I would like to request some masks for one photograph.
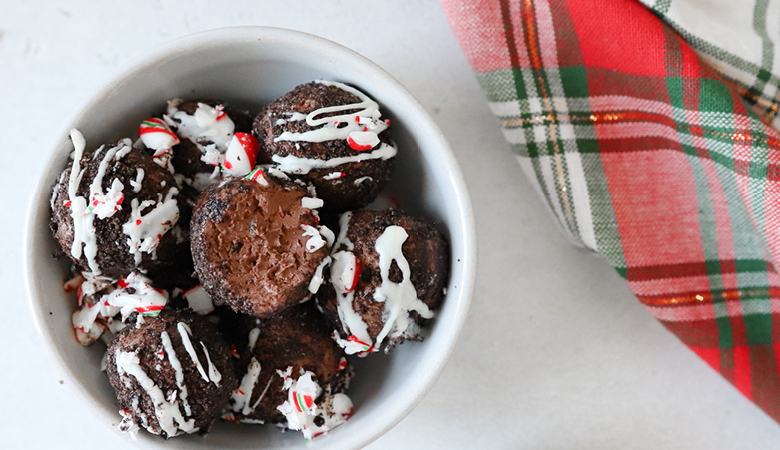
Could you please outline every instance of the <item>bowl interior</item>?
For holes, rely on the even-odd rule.
[[[381,103],[383,115],[392,119],[393,136],[399,149],[397,171],[387,191],[398,198],[406,212],[430,218],[451,240],[452,269],[447,298],[428,331],[425,342],[402,344],[387,356],[380,354],[353,360],[357,371],[349,395],[354,400],[356,415],[325,437],[305,442],[298,432],[280,433],[275,427],[238,425],[218,421],[207,436],[186,436],[166,441],[141,431],[136,445],[143,448],[191,449],[196,448],[357,448],[370,443],[402,419],[427,392],[442,368],[464,320],[473,283],[475,260],[473,219],[462,176],[443,137],[424,110],[398,82],[366,59],[329,41],[301,33],[271,28],[245,27],[210,31],[175,41],[120,77],[96,96],[66,128],[77,128],[86,136],[88,149],[126,136],[135,137],[140,120],[163,111],[167,98],[219,98],[253,112],[302,83],[321,78],[351,83]],[[85,399],[104,424],[115,426],[119,419],[115,398],[106,377],[99,369],[105,346],[99,343],[84,349],[73,338],[69,319],[76,302],[72,295],[63,293],[62,283],[68,275],[68,262],[50,257],[56,246],[48,226],[50,192],[72,149],[65,129],[58,139],[33,199],[27,226],[26,272],[31,306],[43,340],[71,386]]]

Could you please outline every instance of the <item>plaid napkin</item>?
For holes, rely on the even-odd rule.
[[[723,76],[735,82],[738,86],[737,92],[741,95],[772,123],[775,129],[780,129],[780,117],[777,117],[780,97],[780,46],[774,42],[780,35],[780,0],[640,0],[679,32],[683,37],[699,54],[702,60],[713,67]]]
[[[757,62],[716,47],[692,34],[672,0],[646,0],[650,9],[635,0],[441,0],[445,13],[522,168],[572,241],[602,254],[627,281],[630,288],[656,318],[734,386],[776,420],[780,421],[780,277],[776,269],[780,256],[780,134],[763,122],[775,119],[778,78],[771,74],[773,49],[757,49]],[[652,11],[674,23],[669,26]],[[769,0],[755,0],[765,7]],[[699,46],[697,54],[688,42]]]

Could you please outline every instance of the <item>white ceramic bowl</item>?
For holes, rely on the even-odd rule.
[[[63,291],[62,284],[68,275],[68,262],[50,257],[56,246],[49,229],[49,198],[53,184],[66,165],[72,148],[67,131],[77,127],[87,139],[88,148],[127,136],[136,136],[139,121],[159,111],[168,98],[218,98],[254,111],[300,84],[319,78],[351,83],[378,101],[385,116],[392,119],[393,136],[399,148],[397,173],[387,190],[398,196],[407,212],[433,219],[450,240],[452,261],[448,294],[424,342],[402,344],[388,355],[375,354],[355,362],[356,374],[349,394],[355,403],[355,415],[326,436],[306,442],[298,432],[281,433],[273,426],[238,425],[218,422],[207,436],[184,436],[166,441],[141,431],[136,446],[151,449],[315,448],[326,449],[353,449],[363,447],[386,432],[411,411],[432,386],[445,364],[464,322],[474,284],[476,265],[475,230],[472,211],[462,175],[444,137],[421,105],[388,73],[354,52],[327,40],[295,31],[260,27],[240,27],[208,31],[174,41],[133,67],[98,93],[61,132],[33,195],[26,228],[25,270],[29,300],[41,338],[66,382],[97,416],[99,421],[114,428],[120,419],[113,391],[99,367],[105,347],[99,343],[85,349],[74,340],[69,317],[75,307],[75,298]]]

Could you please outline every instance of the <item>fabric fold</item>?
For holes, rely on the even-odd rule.
[[[775,268],[780,252],[780,135],[762,121],[736,85],[716,72],[669,26],[636,0],[441,0],[442,5],[455,34],[518,161],[570,240],[602,254],[627,281],[634,294],[661,323],[773,418],[780,421],[780,278]]]

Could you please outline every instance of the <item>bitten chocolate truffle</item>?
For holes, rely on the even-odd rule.
[[[387,350],[402,340],[421,340],[419,325],[430,319],[442,300],[449,273],[449,252],[448,245],[442,234],[426,221],[406,215],[400,211],[391,209],[382,211],[369,211],[347,212],[341,216],[339,237],[334,245],[329,280],[318,293],[317,300],[325,314],[341,336],[338,341],[348,354],[358,353],[363,355],[376,350],[387,340]]]
[[[110,382],[116,393],[122,417],[121,431],[135,431],[142,427],[154,434],[171,437],[186,433],[205,432],[215,419],[238,384],[228,346],[207,319],[186,311],[163,310],[157,317],[147,317],[137,326],[125,327],[109,347],[106,356],[106,371]]]
[[[322,201],[316,198],[305,188],[295,183],[270,177],[258,169],[246,178],[228,178],[204,191],[195,206],[191,223],[191,243],[195,269],[203,287],[217,302],[226,304],[236,311],[258,317],[265,317],[299,303],[319,287],[322,277],[322,270],[329,253],[327,239],[332,239],[332,233],[324,227],[319,227],[315,209],[321,206]]]
[[[327,207],[339,211],[361,208],[371,202],[388,182],[394,170],[396,150],[390,141],[388,129],[390,121],[382,118],[377,103],[353,87],[340,83],[319,80],[298,86],[292,91],[268,105],[254,121],[254,133],[260,143],[259,162],[277,164],[278,168],[291,176],[300,177],[313,184]]]

